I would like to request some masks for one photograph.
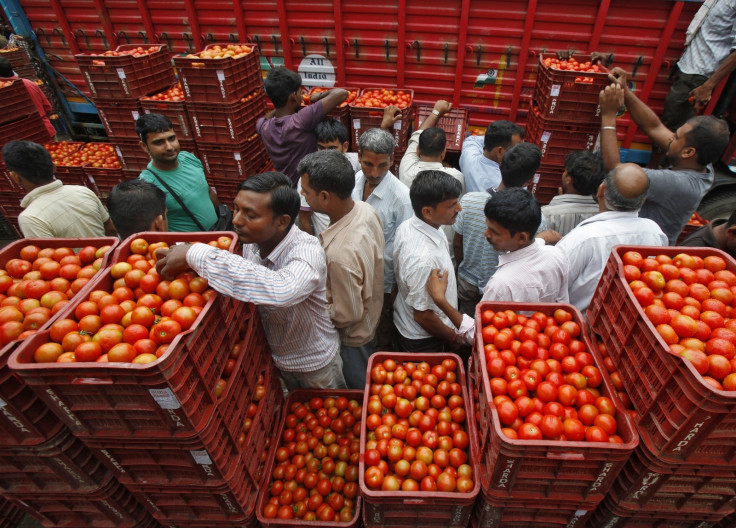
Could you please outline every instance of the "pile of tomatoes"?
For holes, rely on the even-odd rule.
[[[22,339],[38,330],[54,315],[78,292],[82,289],[97,272],[101,266],[102,258],[109,246],[98,247],[90,246],[84,247],[76,254],[69,247],[51,248],[41,248],[30,244],[20,249],[19,258],[10,259],[0,271],[0,348],[15,339]]]
[[[0,88],[8,87],[8,86],[12,85],[13,81],[12,80],[10,81],[0,81]]]
[[[109,50],[102,53],[90,53],[90,55],[99,56],[128,56],[139,57],[154,53],[160,50],[162,46],[149,46],[147,49],[141,46],[140,46],[126,50]]]
[[[628,251],[622,255],[624,277],[645,314],[672,352],[688,359],[705,381],[718,390],[736,391],[736,274],[729,270],[724,259],[715,255],[701,257],[684,253],[671,257],[662,254],[652,258],[644,258],[638,251]]]
[[[707,224],[707,220],[705,220],[696,212],[694,212],[691,216],[687,223],[687,225],[692,226],[703,226]]]
[[[62,142],[60,143],[50,143],[45,146],[50,153],[55,164],[61,166],[77,167],[88,166],[98,168],[107,168],[114,169],[121,168],[121,164],[113,146],[107,143],[86,143],[80,150],[78,144]]]
[[[607,375],[610,382],[616,392],[616,395],[624,408],[634,419],[638,419],[638,415],[634,409],[630,397],[626,391],[621,377],[609,355],[606,345],[599,341],[596,344],[599,353],[603,361],[603,368],[601,370],[603,375]]]
[[[131,255],[124,261],[115,263],[109,270],[111,287],[92,291],[87,299],[78,303],[68,317],[51,324],[48,342],[42,344],[35,350],[34,358],[37,363],[60,362],[104,362],[149,363],[155,361],[164,354],[177,335],[193,326],[199,314],[207,302],[216,292],[208,287],[207,280],[187,271],[171,281],[162,280],[155,268],[156,259],[155,250],[168,247],[166,242],[149,243],[141,238],[132,240],[130,246]],[[220,248],[228,248],[231,241],[228,237],[222,237]]]
[[[539,311],[528,317],[510,310],[498,311],[487,309],[481,312],[484,365],[488,376],[491,394],[485,397],[492,398],[502,427],[502,433],[511,439],[602,442],[623,443],[623,439],[617,434],[616,408],[612,400],[601,393],[602,375],[580,335],[582,329],[568,310],[558,308],[551,317]]]
[[[310,90],[309,94],[304,95],[303,98],[305,104],[311,104],[311,96],[315,94],[325,92],[330,90],[332,88],[315,87]],[[337,107],[345,107],[349,105],[356,99],[357,95],[357,90],[348,90],[348,96],[346,100]]]
[[[231,58],[235,59],[243,57],[251,52],[252,48],[246,45],[232,44],[225,45],[227,46],[213,45],[209,46],[203,51],[196,54],[190,54],[186,55],[186,58],[219,59]]]
[[[591,73],[600,73],[606,71],[600,65],[590,62],[592,61],[578,62],[573,56],[566,60],[564,59],[558,59],[554,57],[549,57],[543,60],[544,66],[551,69]]]
[[[75,153],[78,152],[82,144],[78,142],[72,142],[63,141],[59,142],[48,143],[43,146],[49,152],[52,159],[55,164],[61,164],[62,160],[69,158]]]
[[[270,497],[262,513],[265,518],[298,519],[302,521],[341,522],[350,522],[355,515],[355,502],[358,496],[358,467],[360,455],[360,435],[362,407],[357,400],[340,397],[315,397],[303,402],[294,401],[289,407],[278,447],[275,453],[275,463],[269,484]]]
[[[420,491],[469,493],[474,489],[473,471],[469,461],[469,435],[465,429],[466,417],[465,404],[457,374],[457,365],[455,359],[447,358],[431,367],[427,361],[398,363],[390,358],[371,367],[371,394],[367,403],[365,462],[366,469],[363,478],[366,486],[373,490],[415,492]]]
[[[255,90],[248,95],[240,99],[240,102],[247,102],[252,100],[258,97],[261,92],[260,88],[259,90]]]
[[[172,101],[176,102],[183,101],[184,97],[181,86],[178,82],[176,85],[164,91],[155,94],[150,96],[145,96],[140,98],[141,100],[164,101]]]
[[[372,90],[363,90],[358,98],[356,98],[351,106],[360,107],[367,107],[384,108],[391,105],[394,105],[401,109],[410,107],[412,103],[412,97],[410,93],[402,90],[382,89],[376,89]]]

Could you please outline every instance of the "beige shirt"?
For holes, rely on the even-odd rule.
[[[21,206],[25,208],[18,217],[19,226],[25,237],[54,238],[68,238],[101,237],[105,235],[105,223],[109,218],[109,214],[97,196],[89,189],[83,186],[65,185],[58,179],[50,183],[32,190],[21,200]]]
[[[340,335],[341,343],[346,346],[363,346],[373,339],[379,320],[383,304],[383,256],[385,243],[382,223],[378,215],[370,205],[356,201],[352,210],[337,222],[331,225],[319,235],[327,260],[327,311]]]

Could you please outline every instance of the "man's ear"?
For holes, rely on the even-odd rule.
[[[531,233],[521,231],[516,233],[517,242],[521,245],[525,245],[529,242],[532,237]]]
[[[20,175],[17,173],[13,171],[7,171],[11,179],[16,185],[20,186],[19,179],[20,179]]]
[[[443,160],[444,160],[446,153],[446,148],[444,148],[441,154],[440,159]]]
[[[148,154],[150,154],[146,143],[141,140],[140,142],[139,140],[139,145],[142,149],[142,150]]]
[[[603,203],[604,199],[605,183],[602,182],[599,186],[597,193],[597,196],[599,203]]]
[[[288,229],[289,225],[292,221],[291,217],[287,214],[283,214],[276,217],[275,221],[278,228],[283,228],[284,230]]]
[[[350,151],[349,145],[349,141],[346,141],[342,143],[343,152],[346,153]]]
[[[426,221],[431,220],[432,217],[435,209],[429,206],[424,206],[421,211],[422,213],[422,219]]]
[[[697,156],[697,150],[693,147],[684,147],[682,151],[681,152],[681,157],[684,158],[692,158],[696,156]]]
[[[156,232],[167,232],[168,230],[167,220],[164,213],[163,215],[158,215],[154,220],[151,226],[151,231]]]

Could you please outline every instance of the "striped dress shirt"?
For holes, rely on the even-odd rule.
[[[702,75],[709,78],[736,47],[736,0],[719,0],[710,10],[696,35],[688,45],[678,63],[678,68],[684,73]]]
[[[294,224],[286,236],[267,257],[261,258],[257,243],[244,245],[243,257],[199,243],[193,245],[187,253],[187,263],[218,292],[258,306],[275,364],[281,370],[292,372],[311,372],[326,366],[339,351],[339,336],[326,311],[326,261],[324,252],[317,238],[303,232]]]

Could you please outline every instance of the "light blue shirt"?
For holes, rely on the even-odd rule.
[[[468,136],[463,143],[461,154],[459,161],[460,168],[465,180],[465,189],[467,193],[485,191],[490,188],[495,188],[499,186],[501,182],[501,176],[500,167],[498,163],[484,156],[484,136]]]
[[[390,293],[392,288],[396,281],[394,273],[393,254],[395,233],[401,223],[414,215],[409,195],[409,188],[401,182],[389,171],[378,186],[372,192],[365,201],[375,209],[379,216],[383,225],[385,242],[384,259],[384,293]],[[353,201],[363,201],[363,192],[365,184],[365,177],[361,169],[355,176],[356,184],[352,194]]]

